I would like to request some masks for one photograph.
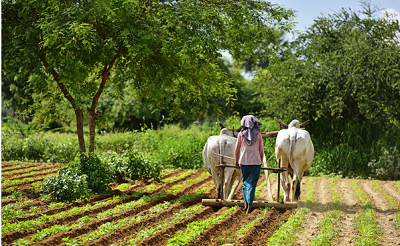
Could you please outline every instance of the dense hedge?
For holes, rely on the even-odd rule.
[[[397,126],[366,126],[361,127],[353,126],[332,126],[327,122],[319,121],[310,123],[306,128],[310,133],[316,153],[312,167],[307,171],[305,175],[339,175],[343,177],[352,177],[389,179],[398,179],[400,174],[394,170],[400,170],[400,156],[397,145],[400,141],[400,134]],[[184,129],[176,125],[168,125],[160,130],[149,129],[141,132],[131,132],[99,133],[96,137],[96,150],[95,154],[112,168],[113,176],[117,179],[122,177],[128,169],[136,165],[136,170],[140,170],[139,165],[131,159],[131,164],[127,164],[127,153],[136,153],[143,163],[147,162],[146,166],[193,169],[204,168],[202,157],[202,150],[209,136],[219,134],[220,129],[219,122],[208,123],[193,125]],[[73,134],[61,133],[39,132],[26,134],[21,126],[17,132],[13,126],[12,128],[3,123],[2,136],[2,161],[15,160],[39,162],[66,163],[73,161],[78,151],[77,137]],[[272,157],[269,165],[276,166],[274,155],[275,138],[264,139],[264,146],[269,148],[265,150],[267,158]],[[272,131],[279,130],[279,125],[276,120],[259,119],[263,122],[261,131]],[[240,119],[235,118],[223,122],[227,127],[240,127]]]

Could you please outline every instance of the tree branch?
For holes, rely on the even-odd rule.
[[[146,3],[146,5],[141,16],[139,17],[142,18],[145,16],[147,10],[151,3],[151,0],[148,0]]]
[[[75,99],[72,96],[68,91],[66,87],[61,83],[60,84],[59,74],[52,68],[50,71],[53,76],[54,80],[56,81],[64,96],[71,104],[73,106],[74,110],[78,107],[77,106],[75,103]],[[46,69],[49,69],[50,66],[48,62],[47,61],[45,53],[42,47],[40,50],[39,57]]]
[[[102,75],[102,80],[98,90],[94,97],[92,101],[91,107],[89,108],[88,109],[89,112],[92,111],[94,112],[96,108],[100,97],[104,90],[107,80],[114,65],[118,57],[122,52],[123,44],[123,42],[121,42],[117,52],[109,64],[110,65],[104,65],[104,67]],[[100,111],[97,115],[96,113],[96,117],[100,116],[101,112]]]

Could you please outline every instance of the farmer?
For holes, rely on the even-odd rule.
[[[242,189],[244,204],[244,209],[247,215],[252,211],[252,205],[255,195],[256,186],[259,179],[262,161],[264,157],[264,149],[262,136],[260,132],[261,123],[254,115],[247,115],[242,118],[241,123],[242,127],[238,137],[235,149],[235,164],[240,167],[243,182]]]

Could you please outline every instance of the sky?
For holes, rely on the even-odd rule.
[[[294,21],[298,23],[295,29],[299,31],[304,31],[313,24],[315,17],[326,16],[334,13],[339,11],[343,8],[349,8],[353,11],[357,11],[362,10],[362,8],[359,1],[355,0],[287,0],[276,0],[270,2],[276,3],[286,8],[289,8],[297,11]],[[400,0],[370,0],[371,6],[376,6],[383,11],[388,11],[392,13],[396,13],[400,22]],[[289,40],[293,39],[292,35],[288,33],[287,37]]]

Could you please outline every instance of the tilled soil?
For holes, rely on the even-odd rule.
[[[63,238],[75,238],[97,230],[102,224],[123,220],[127,220],[134,217],[147,214],[150,208],[167,201],[173,205],[155,215],[125,226],[111,233],[87,242],[85,245],[101,245],[122,244],[135,237],[137,233],[143,230],[155,227],[165,221],[169,220],[183,209],[201,204],[202,199],[209,198],[216,198],[216,191],[210,174],[201,180],[193,181],[206,171],[196,170],[182,178],[167,183],[153,181],[148,183],[140,182],[133,183],[129,189],[123,191],[115,190],[111,193],[95,196],[86,203],[82,202],[71,203],[59,208],[45,209],[49,204],[36,197],[34,202],[29,205],[16,208],[26,210],[31,206],[40,206],[44,209],[38,213],[15,219],[9,222],[13,222],[35,220],[44,214],[49,216],[63,211],[67,211],[74,207],[80,207],[110,200],[114,195],[131,195],[135,192],[142,191],[151,184],[157,185],[156,189],[149,193],[116,201],[90,210],[65,217],[48,221],[32,229],[12,232],[2,236],[2,245],[11,245],[22,238],[30,240],[39,230],[62,224],[67,225],[77,224],[79,219],[85,216],[95,219],[98,214],[122,204],[138,200],[142,197],[157,194],[164,192],[166,196],[138,206],[128,210],[99,219],[93,220],[75,229],[49,236],[42,241],[32,245],[64,245]],[[333,207],[332,188],[341,197],[340,207],[343,213],[335,227],[336,236],[331,241],[332,245],[356,245],[358,233],[354,226],[354,220],[364,209],[364,205],[358,199],[356,194],[351,185],[352,179],[338,179],[334,187],[330,188],[330,178],[317,177],[313,183],[314,195],[314,200],[306,204],[308,177],[304,177],[301,188],[302,194],[297,206],[301,208],[307,206],[311,210],[303,219],[301,226],[296,234],[296,245],[310,245],[311,241],[320,234],[320,222]],[[267,241],[288,219],[297,210],[278,210],[273,208],[264,214],[260,209],[254,209],[249,215],[239,207],[219,223],[210,225],[201,235],[191,241],[189,245],[267,245]],[[395,225],[398,207],[390,203],[386,197],[391,197],[396,203],[400,203],[400,190],[394,181],[379,181],[376,189],[372,180],[359,180],[358,186],[366,195],[376,213],[376,221],[381,229],[379,237],[379,245],[400,245],[400,231]],[[187,218],[159,230],[138,243],[140,245],[166,245],[169,239],[173,237],[180,231],[184,232],[189,224],[195,221],[200,221],[217,216],[228,208],[215,208],[206,206]],[[2,179],[24,177],[30,174],[23,169],[39,168],[45,171],[47,167],[54,168],[54,165],[40,164],[31,163],[23,168],[15,168],[9,163],[2,163]],[[261,218],[259,222],[248,230],[243,236],[238,236],[238,229],[257,218]],[[187,201],[174,204],[176,200],[188,195],[194,194],[202,188],[206,189],[201,195]],[[171,170],[162,179],[176,177],[188,170]],[[277,200],[277,176],[271,179],[273,198]],[[167,193],[176,185],[180,185],[188,182],[175,194]],[[16,185],[17,190],[30,190],[29,184]],[[261,190],[261,195],[255,199],[266,200],[266,187]],[[235,193],[235,199],[242,199],[241,185]],[[1,205],[14,204],[19,199],[11,199]],[[258,185],[265,181],[265,176],[261,175]],[[18,169],[17,174],[7,174]],[[8,194],[3,193],[1,198],[6,198]],[[32,176],[36,178],[41,176]]]

